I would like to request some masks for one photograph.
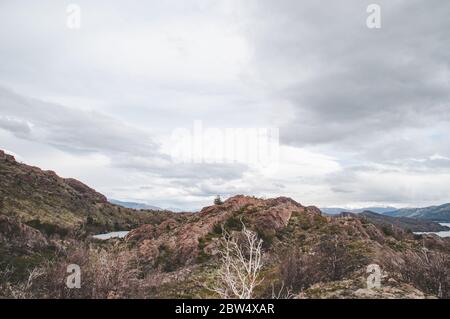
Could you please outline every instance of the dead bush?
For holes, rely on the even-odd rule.
[[[88,299],[107,298],[145,298],[145,292],[141,288],[141,273],[138,259],[134,251],[115,246],[96,250],[88,245],[81,245],[68,251],[65,256],[44,264],[30,271],[28,280],[21,282],[14,282],[10,280],[13,269],[3,272],[0,286],[5,297],[10,298],[84,298]],[[81,272],[81,288],[68,288],[66,284],[67,278],[70,274],[67,267],[72,264],[79,265]]]
[[[399,276],[405,281],[410,283],[417,288],[423,291],[437,296],[437,297],[446,299],[450,298],[450,257],[444,253],[438,252],[433,252],[423,249],[423,250],[406,254],[403,257],[403,262],[390,266],[391,270]]]

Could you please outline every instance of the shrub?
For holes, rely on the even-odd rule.
[[[68,235],[68,230],[66,229],[53,224],[46,223],[42,223],[39,219],[35,219],[25,223],[27,224],[27,225],[36,229],[48,236],[59,235],[60,237],[64,237]]]
[[[323,236],[317,246],[308,253],[304,253],[299,250],[294,252],[288,251],[282,261],[280,267],[280,274],[281,282],[294,291],[298,292],[308,288],[317,282],[342,280],[356,270],[367,264],[367,259],[358,247],[353,247],[336,236]]]
[[[394,236],[394,232],[392,228],[392,226],[388,225],[383,225],[382,224],[381,229],[386,236],[390,236],[392,237]]]
[[[404,262],[398,265],[390,265],[393,270],[405,280],[423,291],[437,296],[440,298],[450,298],[450,258],[448,255],[438,252],[432,252],[424,250],[419,252],[404,254]]]
[[[242,229],[242,221],[237,217],[233,216],[229,218],[228,218],[225,223],[224,226],[225,230],[229,232],[230,231],[241,231]]]
[[[172,250],[164,245],[159,246],[159,254],[155,262],[155,266],[158,267],[165,272],[171,272],[175,270],[177,266],[174,260],[173,259],[173,255],[174,255]]]
[[[94,224],[94,220],[92,216],[88,216],[86,220],[86,224],[88,225],[92,225]]]
[[[222,234],[222,225],[220,223],[216,223],[213,227],[213,234],[219,235]]]
[[[261,238],[263,240],[264,248],[268,248],[272,244],[274,239],[276,235],[276,231],[273,229],[268,229],[264,228],[260,227],[262,228],[257,228],[256,231],[260,239]]]
[[[314,284],[321,281],[324,275],[318,267],[318,260],[312,255],[303,253],[298,250],[288,254],[280,264],[280,271],[281,281],[280,285],[286,284],[285,285],[294,291],[299,292],[310,287]]]

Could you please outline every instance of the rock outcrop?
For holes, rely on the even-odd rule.
[[[13,249],[23,251],[30,251],[28,252],[38,251],[48,246],[48,242],[46,238],[37,230],[12,219],[6,216],[0,215],[0,245],[8,249]]]
[[[356,279],[348,279],[340,281],[315,284],[311,287],[297,296],[298,299],[436,299],[436,297],[427,294],[409,284],[397,282],[394,278],[385,278],[379,288],[368,288],[366,282],[366,278],[361,277]]]
[[[15,161],[15,160],[14,156],[7,154],[2,150],[0,150],[0,160],[6,161],[7,162],[14,163]]]
[[[221,226],[233,223],[231,230],[235,227],[239,228],[241,222],[261,233],[273,234],[287,226],[293,213],[313,216],[321,214],[320,210],[314,207],[305,207],[289,198],[281,197],[267,200],[242,195],[238,195],[228,199],[221,205],[216,205],[205,207],[198,213],[193,215],[184,222],[178,222],[172,219],[165,221],[157,226],[149,225],[142,226],[130,232],[126,238],[127,241],[136,242],[142,255],[150,262],[156,262],[163,254],[168,258],[167,263],[183,266],[194,263],[201,253],[210,253],[216,251],[214,244],[201,247],[202,240],[209,235],[220,236]]]

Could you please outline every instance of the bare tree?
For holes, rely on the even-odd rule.
[[[274,299],[293,299],[295,296],[295,294],[293,294],[291,289],[285,286],[284,282],[282,281],[280,287],[279,285],[278,289],[276,288],[274,283],[272,283],[272,291],[271,298]]]
[[[256,233],[247,229],[243,223],[243,228],[239,236],[232,236],[225,231],[223,237],[223,246],[221,252],[221,264],[218,274],[218,278],[216,284],[211,290],[218,294],[221,298],[226,299],[234,298],[239,299],[252,299],[255,289],[264,280],[259,276],[263,265],[262,258],[262,245],[263,241],[259,239]]]

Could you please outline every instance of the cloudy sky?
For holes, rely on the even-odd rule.
[[[266,197],[289,196],[306,205],[358,207],[371,205],[420,206],[450,202],[450,2],[446,0],[395,0],[377,1],[381,9],[381,29],[367,28],[367,7],[375,1],[347,0],[278,0],[95,1],[1,0],[0,7],[0,148],[14,154],[20,161],[55,171],[62,176],[78,178],[111,198],[143,202],[158,206],[193,209],[210,204],[214,195],[248,194]],[[191,131],[199,121],[205,127],[223,131],[239,128],[274,128],[280,130],[275,169],[266,169],[243,161],[181,162],[173,159],[174,133],[180,127]],[[72,2],[81,9],[80,29],[73,28],[74,12],[66,9]]]

